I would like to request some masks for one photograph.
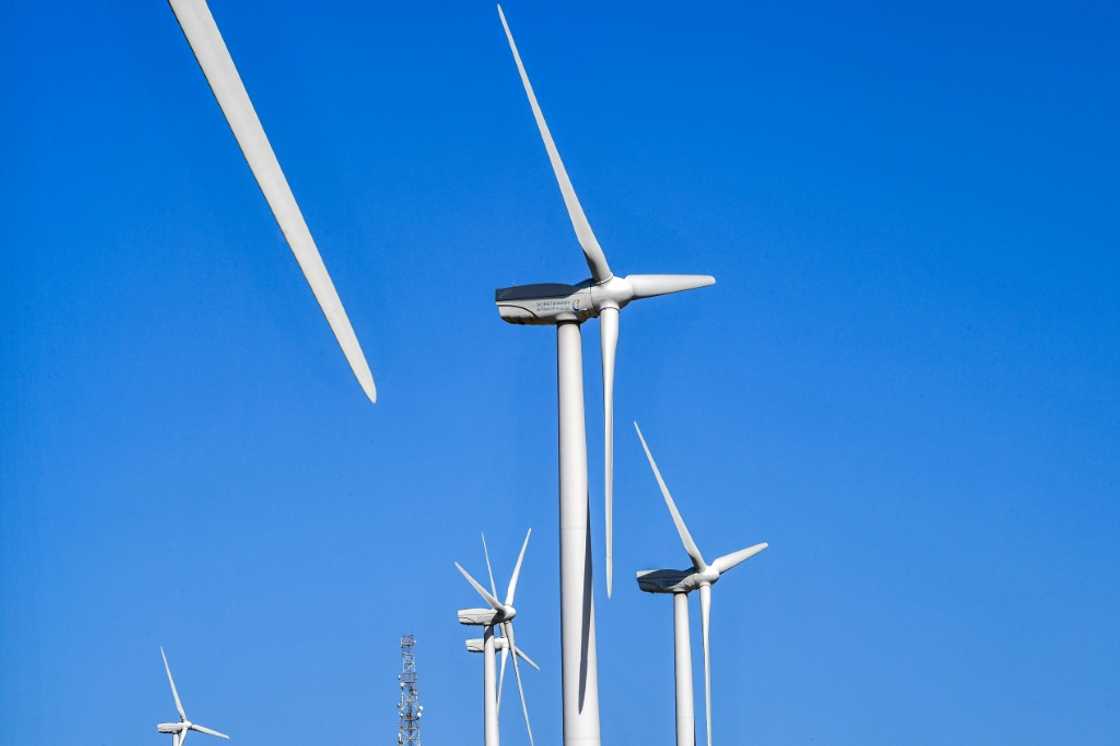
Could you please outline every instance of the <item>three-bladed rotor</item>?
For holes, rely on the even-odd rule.
[[[642,590],[655,593],[688,593],[694,590],[699,590],[705,673],[705,699],[707,738],[708,746],[712,744],[710,656],[709,634],[710,630],[711,588],[723,574],[766,549],[769,543],[763,542],[718,557],[710,563],[706,562],[682,517],[636,421],[634,427],[684,548],[692,562],[692,570],[650,570],[637,572],[637,580]]]
[[[613,578],[613,396],[616,353],[619,337],[619,313],[631,300],[658,296],[707,286],[716,283],[714,277],[707,275],[631,275],[620,277],[614,274],[582,208],[538,101],[500,3],[498,13],[522,83],[578,242],[591,273],[591,279],[577,285],[551,284],[521,286],[496,290],[496,301],[502,319],[515,324],[556,324],[598,317],[600,321],[604,408],[604,485],[606,580],[608,597],[612,594]]]
[[[523,562],[532,531],[530,527],[525,537],[508,584],[504,600],[498,598],[494,577],[484,536],[482,540],[492,590],[488,590],[457,562],[453,564],[468,582],[493,610],[493,615],[487,620],[474,623],[489,627],[497,626],[501,629],[504,640],[502,647],[502,667],[498,687],[499,703],[507,658],[512,649],[513,665],[524,719],[531,746],[534,741],[520,671],[518,660],[523,659],[539,671],[539,667],[525,655],[516,644],[513,626],[513,621],[518,614],[514,602]],[[460,622],[464,621],[464,614],[460,611]]]
[[[173,739],[172,746],[183,746],[188,732],[193,731],[229,740],[230,736],[215,730],[190,721],[187,716],[172,676],[164,649],[161,646],[160,650],[166,674],[179,718],[179,722],[162,723],[156,725],[157,732],[172,734]]]

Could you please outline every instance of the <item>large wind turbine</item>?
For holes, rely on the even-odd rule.
[[[533,737],[517,659],[523,659],[539,671],[538,666],[516,644],[513,631],[513,621],[518,612],[513,605],[523,560],[531,534],[530,528],[523,543],[503,601],[499,600],[484,536],[483,543],[487,567],[492,590],[488,591],[457,562],[453,564],[489,605],[489,609],[462,609],[457,612],[460,624],[483,627],[483,638],[479,640],[467,640],[467,651],[484,653],[483,693],[484,733],[484,746],[499,746],[498,711],[501,682],[496,680],[496,649],[502,649],[502,680],[504,681],[505,662],[512,649],[514,669],[526,727],[531,745]],[[496,637],[495,627],[501,628],[503,638]]]
[[[179,718],[179,722],[161,723],[156,725],[157,732],[172,734],[172,746],[183,746],[189,730],[229,740],[230,736],[193,722],[188,719],[176,688],[165,653],[161,646],[160,650],[169,683]]]
[[[769,545],[764,542],[718,557],[710,564],[705,561],[681,516],[639,427],[635,421],[635,429],[683,545],[692,562],[692,568],[685,570],[646,570],[637,572],[637,582],[642,590],[651,593],[672,593],[674,598],[675,666],[678,746],[692,746],[695,742],[687,594],[699,588],[704,655],[705,679],[706,728],[708,746],[712,745],[711,688],[709,641],[711,597],[711,587],[726,572],[766,549]]]
[[[497,289],[496,300],[500,316],[509,323],[557,326],[559,438],[562,675],[564,743],[568,746],[593,746],[600,742],[595,628],[591,580],[590,529],[588,519],[587,459],[580,324],[593,316],[600,318],[604,405],[604,482],[607,592],[611,594],[613,567],[613,385],[620,310],[633,300],[713,285],[714,278],[707,275],[630,275],[623,278],[614,274],[581,206],[548,127],[500,4],[498,13],[570,219],[592,277],[577,284],[548,283]]]
[[[371,402],[376,402],[376,387],[367,361],[311,234],[205,0],[169,0],[171,7],[222,110],[249,166],[359,383]]]

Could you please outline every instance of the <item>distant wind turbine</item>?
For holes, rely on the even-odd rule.
[[[513,606],[522,565],[532,529],[528,529],[503,600],[499,600],[484,536],[483,543],[491,590],[487,590],[456,561],[454,566],[489,605],[489,609],[462,609],[457,612],[460,624],[483,627],[483,638],[468,640],[466,644],[468,652],[480,652],[484,654],[483,697],[484,746],[499,746],[498,712],[501,682],[496,680],[496,650],[502,649],[502,665],[501,678],[503,682],[507,656],[512,650],[515,674],[525,722],[531,746],[534,741],[521,679],[518,658],[523,659],[535,669],[541,670],[516,644],[513,629],[513,622],[518,610]],[[501,629],[503,637],[499,638],[494,632],[496,627]]]
[[[636,421],[634,427],[686,552],[692,561],[692,568],[685,570],[645,570],[637,572],[637,581],[642,591],[653,593],[669,593],[674,595],[674,610],[677,746],[693,746],[695,739],[687,594],[699,588],[704,656],[707,745],[712,745],[711,689],[709,637],[711,598],[711,587],[726,572],[766,549],[769,545],[764,542],[718,557],[710,564],[706,562],[691,535],[674,501]]]
[[[169,682],[175,705],[179,715],[179,722],[157,723],[156,730],[161,733],[167,733],[172,735],[172,746],[183,746],[189,731],[194,731],[228,740],[231,736],[190,721],[186,714],[171,673],[165,652],[161,646],[160,650],[167,677]]]

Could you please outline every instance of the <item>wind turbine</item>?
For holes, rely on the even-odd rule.
[[[600,318],[604,408],[604,496],[607,593],[611,595],[613,568],[613,399],[614,369],[619,332],[619,313],[630,301],[707,286],[716,281],[709,275],[633,275],[615,276],[582,208],[539,105],[500,3],[498,14],[575,233],[592,277],[574,285],[558,283],[538,284],[498,289],[495,298],[501,318],[512,324],[551,325],[557,327],[557,367],[558,373],[562,675],[564,743],[570,746],[593,746],[600,741],[596,650],[588,510],[587,461],[580,324],[593,317]]]
[[[370,369],[347,315],[310,232],[205,0],[169,0],[171,7],[220,106],[255,178],[338,342],[356,378],[371,402],[376,402],[376,389]]]
[[[164,650],[161,645],[160,650],[168,680],[179,717],[179,722],[161,723],[156,725],[157,732],[172,734],[172,746],[183,746],[189,731],[194,731],[229,740],[231,736],[190,721],[186,714],[175,685]]]
[[[769,545],[764,542],[718,557],[710,564],[705,561],[681,516],[637,423],[635,429],[686,552],[692,561],[692,568],[685,570],[646,570],[637,572],[637,581],[641,590],[652,593],[671,593],[674,597],[675,666],[677,723],[677,746],[692,746],[695,742],[687,593],[699,589],[704,654],[705,682],[706,726],[708,746],[712,745],[711,688],[709,641],[711,588],[726,572],[766,549]]]
[[[483,545],[491,587],[489,592],[471,576],[457,561],[453,564],[489,605],[489,609],[460,609],[457,616],[461,625],[483,626],[483,639],[467,640],[467,651],[484,653],[483,697],[484,725],[484,746],[499,746],[498,713],[501,682],[496,681],[496,650],[502,649],[502,671],[501,678],[503,682],[507,656],[512,650],[514,668],[525,722],[531,746],[534,742],[517,659],[522,658],[535,669],[541,670],[516,644],[512,624],[517,612],[513,604],[523,561],[531,533],[529,528],[523,543],[503,601],[499,600],[484,536]],[[495,633],[495,627],[500,627],[503,636],[499,638]]]

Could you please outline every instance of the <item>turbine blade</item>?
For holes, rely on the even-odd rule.
[[[646,298],[700,288],[715,284],[715,278],[709,275],[680,275],[634,274],[625,278],[632,286],[635,298]]]
[[[684,548],[692,560],[695,568],[699,570],[707,566],[701,554],[681,516],[667,486],[664,481],[648,446],[636,421],[634,426],[648,461],[650,465],[682,542]]]
[[[184,729],[179,733],[178,740],[178,746],[183,746],[189,731],[189,729]]]
[[[512,655],[513,665],[525,722],[530,743],[530,746],[534,746],[534,740],[528,713],[527,706],[522,683],[518,661],[519,655]],[[516,650],[516,645],[513,634],[512,624],[508,622],[503,624],[503,631],[509,645]]]
[[[228,740],[230,740],[230,736],[215,730],[193,723],[189,729]]]
[[[604,474],[606,579],[608,600],[611,596],[613,588],[613,397],[613,393],[616,353],[619,335],[619,308],[603,308],[599,314],[601,342],[604,407]]]
[[[497,598],[497,591],[487,545],[484,533],[481,534],[485,558],[492,594]]]
[[[500,601],[495,597],[480,584],[456,561],[454,564],[459,571],[491,607],[496,611],[501,611],[503,607]]]
[[[710,656],[709,635],[710,625],[711,585],[702,585],[699,590],[700,594],[701,617],[704,654],[706,723],[707,740],[708,746],[712,744],[711,688]]]
[[[521,658],[533,668],[539,672],[541,669],[539,665],[534,661],[519,647],[516,650],[517,656]]]
[[[573,227],[589,268],[595,281],[600,284],[611,278],[612,274],[603,251],[593,232],[580,203],[554,141],[528,76],[502,8],[499,3],[498,13],[536,122],[543,141]]]
[[[763,542],[716,558],[711,565],[718,573],[722,574],[740,564],[744,561],[760,553],[768,548],[768,543]]]
[[[512,576],[511,576],[507,590],[505,603],[509,606],[513,604],[520,573],[523,561],[532,531],[531,527],[528,530],[519,554]]]
[[[497,710],[500,712],[501,699],[504,685],[504,678],[509,655],[509,648],[510,646],[507,640],[507,644],[503,646],[501,660],[498,686],[497,703]]]
[[[170,0],[170,4],[205,76],[256,179],[355,376],[371,402],[376,402],[376,389],[370,369],[331,279],[217,26],[205,0]]]
[[[161,645],[160,649],[161,655],[177,711],[180,716],[181,721],[187,720],[187,717],[171,673],[166,655],[164,650]]]

